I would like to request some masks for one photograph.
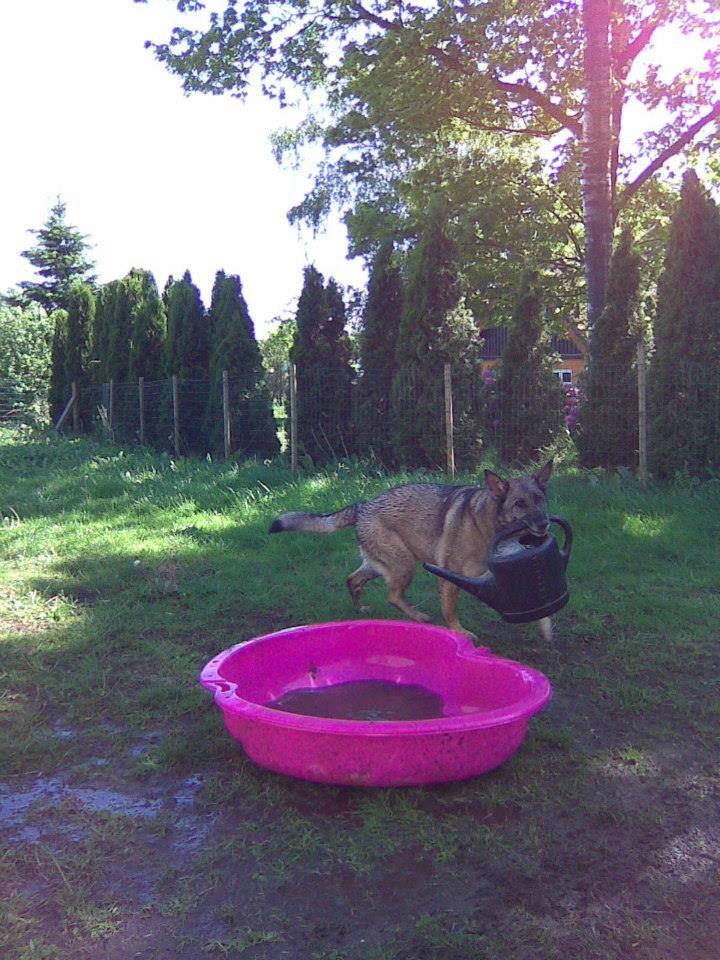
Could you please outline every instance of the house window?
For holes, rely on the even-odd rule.
[[[563,385],[572,385],[572,371],[568,369],[561,369],[553,371]]]

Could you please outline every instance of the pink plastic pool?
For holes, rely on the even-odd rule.
[[[400,621],[356,620],[295,627],[239,644],[213,658],[202,671],[199,682],[213,692],[230,734],[240,741],[250,759],[268,769],[302,779],[340,785],[390,786],[434,783],[469,778],[498,767],[518,749],[525,735],[528,721],[551,698],[551,685],[545,676],[532,668],[493,655],[485,648],[475,648],[467,637],[437,626]],[[361,681],[382,681],[437,697],[441,714],[429,719],[371,720],[327,718],[283,711],[267,706],[279,699],[347,684],[349,689]]]

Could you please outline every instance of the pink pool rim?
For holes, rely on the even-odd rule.
[[[238,644],[211,659],[200,673],[200,683],[212,692],[231,735],[241,743],[249,758],[262,767],[297,778],[329,784],[378,787],[430,784],[471,778],[498,767],[517,751],[525,736],[529,719],[545,705],[552,694],[549,680],[531,667],[493,655],[487,648],[476,648],[466,636],[438,626],[399,621],[356,620],[294,627]],[[314,717],[274,710],[266,705],[293,690],[325,687],[356,680],[375,680],[422,686],[442,697],[445,715],[437,719],[368,721]]]

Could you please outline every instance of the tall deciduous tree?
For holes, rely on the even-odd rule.
[[[210,394],[208,403],[206,435],[213,451],[221,454],[224,448],[222,383],[223,371],[228,373],[231,425],[231,451],[244,456],[272,457],[279,452],[279,448],[270,395],[265,378],[260,350],[255,337],[254,325],[242,292],[240,277],[219,271],[215,277],[209,314],[209,323],[212,334],[210,357]]]
[[[53,336],[53,321],[42,308],[35,303],[24,307],[12,306],[0,300],[0,385],[5,392],[24,406],[36,402],[39,414],[41,404],[45,406],[44,416],[48,417],[46,403],[51,365],[51,347]]]
[[[154,46],[158,58],[183,78],[185,89],[245,96],[253,73],[259,70],[266,91],[284,101],[293,85],[328,91],[329,123],[311,118],[285,139],[294,146],[318,139],[326,146],[328,159],[319,169],[319,186],[302,212],[316,218],[335,200],[347,206],[370,169],[398,150],[413,152],[419,165],[425,157],[423,134],[461,143],[472,130],[510,138],[567,137],[569,153],[584,148],[590,313],[593,320],[600,314],[610,252],[609,220],[672,158],[692,144],[712,142],[720,119],[719,54],[706,40],[718,26],[720,17],[715,0],[646,0],[600,0],[448,3],[441,1],[410,5],[387,0],[308,3],[302,0],[278,4],[268,0],[250,0],[240,6],[229,0],[224,12],[212,11],[209,23],[175,29],[169,43]],[[704,59],[668,71],[652,41],[667,25],[705,41],[708,51]],[[652,132],[620,154],[623,125],[629,103],[656,111]],[[630,71],[643,55],[645,82],[639,83]],[[178,0],[178,9],[199,11],[203,5]],[[328,169],[340,170],[334,192]]]
[[[342,457],[353,450],[353,429],[351,415],[351,387],[350,344],[345,328],[346,319],[345,308],[341,292],[334,280],[330,279],[326,287],[322,274],[312,265],[304,270],[304,281],[297,308],[295,337],[290,357],[297,370],[298,423],[299,438],[306,454],[316,461],[326,461]]]
[[[584,93],[582,149],[582,191],[584,212],[587,291],[587,313],[590,326],[594,326],[603,308],[612,243],[611,156],[611,64],[610,41],[610,0],[583,0],[584,55],[583,59]]]
[[[91,274],[94,264],[87,256],[88,246],[87,237],[66,222],[66,205],[59,197],[53,206],[45,223],[40,229],[30,231],[37,239],[36,245],[21,253],[34,268],[40,279],[32,281],[24,281],[19,284],[25,300],[38,303],[49,312],[61,308],[67,308],[71,288],[76,282],[94,283],[95,277]]]
[[[590,467],[599,466],[612,469],[622,466],[631,469],[636,467],[638,452],[637,379],[635,365],[638,341],[646,333],[639,328],[638,316],[640,296],[640,259],[634,250],[631,233],[626,230],[622,234],[611,260],[604,308],[593,329],[594,348],[588,370],[588,398],[581,411],[578,444],[582,466]]]
[[[694,475],[706,475],[720,468],[720,440],[717,429],[718,368],[720,364],[720,211],[693,171],[685,175],[677,209],[672,221],[664,271],[658,283],[657,314],[655,325],[655,354],[651,369],[651,450],[654,468],[660,476],[671,477],[678,471],[688,470]]]

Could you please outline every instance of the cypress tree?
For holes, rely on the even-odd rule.
[[[361,376],[358,386],[357,425],[359,447],[363,453],[373,452],[381,461],[390,464],[394,461],[393,446],[387,430],[392,383],[397,369],[398,340],[403,300],[402,278],[393,256],[393,242],[387,241],[380,246],[373,261],[368,282],[368,290],[359,339]]]
[[[720,467],[720,439],[717,428],[718,366],[720,359],[720,212],[694,172],[690,171],[684,177],[679,202],[672,220],[664,268],[658,284],[655,332],[655,354],[649,376],[651,419],[649,441],[653,468],[660,477],[670,478],[683,469],[697,476],[709,475]]]
[[[177,375],[180,380],[207,380],[209,360],[209,337],[208,322],[199,290],[193,283],[190,272],[186,271],[181,280],[173,281],[166,289],[167,309],[166,368],[168,374]]]
[[[625,229],[611,259],[604,308],[592,331],[592,348],[587,380],[587,399],[581,411],[579,435],[577,439],[581,465],[588,467],[600,466],[611,469],[621,466],[632,468],[637,460],[638,436],[636,354],[639,334],[634,325],[639,305],[640,261],[633,249],[631,233]]]
[[[290,356],[297,369],[298,433],[305,452],[314,460],[326,461],[353,451],[350,401],[351,374],[349,341],[345,329],[346,318],[344,301],[338,285],[331,278],[326,289],[323,276],[313,266],[305,267],[303,288],[298,302],[295,336]]]
[[[149,381],[158,380],[163,374],[163,355],[166,324],[165,308],[160,297],[155,279],[151,272],[140,268],[133,268],[124,279],[128,305],[130,336],[128,379],[134,384],[140,376]]]
[[[53,206],[45,223],[41,229],[28,231],[37,237],[36,245],[20,254],[28,260],[42,279],[33,281],[24,281],[19,284],[26,301],[37,302],[49,312],[62,308],[67,308],[70,291],[75,283],[80,282],[92,285],[96,278],[91,274],[94,264],[85,256],[88,248],[87,238],[74,227],[65,223],[66,205],[59,197]]]
[[[215,277],[209,314],[209,327],[212,332],[212,341],[210,355],[210,393],[205,434],[211,447],[217,454],[224,451],[223,426],[222,381],[223,370],[228,372],[232,425],[231,434],[232,450],[246,456],[273,457],[280,451],[272,409],[272,400],[266,384],[260,350],[255,337],[254,326],[243,295],[240,278],[236,275],[228,276],[220,270]]]
[[[67,305],[66,335],[64,347],[65,384],[77,383],[79,391],[79,408],[81,422],[85,427],[89,426],[92,404],[89,392],[90,384],[88,370],[90,334],[94,319],[95,303],[93,290],[88,284],[75,283],[67,295]]]
[[[512,320],[509,325],[507,342],[502,358],[497,384],[497,410],[499,425],[498,449],[501,459],[507,463],[524,466],[538,459],[539,455],[555,440],[562,427],[564,399],[561,386],[553,372],[551,358],[545,342],[544,316],[537,273],[529,270],[523,277]]]
[[[55,310],[51,317],[53,324],[53,336],[51,348],[51,361],[49,395],[49,405],[51,422],[56,424],[71,396],[71,386],[67,379],[66,373],[65,360],[67,340],[67,325],[68,315],[66,309]]]
[[[105,380],[113,379],[117,385],[126,382],[129,368],[131,332],[130,306],[127,287],[123,280],[115,280],[108,284],[107,310],[104,322],[106,331]]]
[[[165,351],[165,362],[167,375],[177,375],[180,412],[180,431],[182,446],[189,452],[204,454],[209,451],[209,445],[204,434],[205,418],[209,389],[209,353],[210,341],[207,317],[198,288],[193,284],[190,272],[186,271],[182,279],[171,283],[167,288],[167,333]]]
[[[404,465],[433,467],[442,462],[444,449],[443,404],[443,367],[447,354],[444,348],[443,330],[448,316],[459,302],[457,253],[455,245],[448,232],[446,207],[440,198],[431,203],[427,220],[418,240],[409,257],[406,294],[400,321],[397,349],[397,369],[393,382],[391,403],[393,412],[394,443],[397,457]]]

